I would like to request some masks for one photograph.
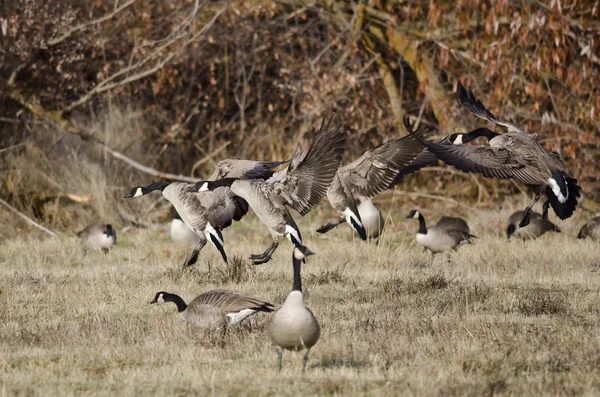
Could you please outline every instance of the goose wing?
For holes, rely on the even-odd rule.
[[[208,180],[213,181],[227,177],[232,178],[248,179],[265,178],[270,177],[272,173],[272,169],[286,163],[286,161],[259,161],[239,159],[225,159],[218,162],[212,175]]]
[[[346,138],[345,124],[340,124],[329,130],[330,120],[325,123],[325,119],[320,127],[320,131],[308,151],[304,155],[296,149],[295,155],[287,169],[276,174],[267,181],[267,188],[274,201],[281,200],[301,214],[304,215],[317,205],[326,193],[339,166],[344,150]]]
[[[205,292],[194,299],[189,305],[206,305],[216,307],[220,309],[225,313],[233,313],[241,311],[245,309],[250,309],[260,311],[273,311],[274,304],[243,295],[233,291],[222,289],[218,289]]]
[[[492,122],[507,129],[510,132],[526,133],[524,130],[509,122],[501,121],[483,105],[481,101],[477,99],[471,90],[466,90],[460,81],[458,81],[457,90],[457,95],[460,103],[475,115],[481,118]]]
[[[398,174],[414,160],[422,152],[423,144],[419,141],[429,129],[423,125],[413,132],[410,122],[406,117],[404,122],[409,134],[405,136],[367,151],[355,161],[339,169],[338,175],[352,192],[354,196],[364,199],[370,198],[390,187]]]
[[[437,222],[436,226],[437,226],[445,230],[449,230],[454,229],[468,234],[470,233],[470,229],[466,221],[459,217],[452,217],[444,216]]]
[[[475,172],[483,174],[486,178],[515,179],[526,185],[538,185],[545,182],[546,178],[542,171],[536,166],[534,161],[529,161],[520,153],[507,147],[497,146],[461,146],[437,144],[429,142],[423,141],[424,145],[441,160],[447,164],[454,166],[458,169],[465,172]]]

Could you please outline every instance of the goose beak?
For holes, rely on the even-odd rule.
[[[148,303],[150,304],[154,304],[159,303],[155,300],[157,299],[155,299],[150,302]]]
[[[198,192],[201,186],[197,183],[192,186],[187,188],[187,191],[190,192]]]
[[[126,194],[123,198],[132,198],[133,196],[134,195],[130,192],[131,193]]]

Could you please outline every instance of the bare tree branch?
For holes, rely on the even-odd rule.
[[[37,223],[15,208],[9,204],[9,203],[2,199],[0,199],[0,204],[2,204],[7,207],[10,211],[14,213],[23,219],[28,223],[48,234],[54,237],[58,237],[58,235],[41,225]]]

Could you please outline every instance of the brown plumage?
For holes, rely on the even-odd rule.
[[[577,238],[589,238],[595,241],[600,241],[600,215],[592,219],[581,228]]]

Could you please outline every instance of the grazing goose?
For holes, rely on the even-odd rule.
[[[345,221],[356,231],[364,241],[368,238],[357,207],[357,201],[362,202],[370,199],[384,190],[388,189],[398,173],[415,159],[424,148],[420,141],[428,130],[423,125],[415,132],[407,116],[404,120],[404,125],[409,134],[402,137],[369,150],[353,162],[338,169],[332,182],[327,191],[327,197],[332,207],[339,211],[343,215],[337,221],[326,224],[316,230],[320,233],[326,233]]]
[[[381,213],[377,207],[373,203],[370,199],[361,202],[358,207],[358,211],[368,239],[375,239],[379,238],[383,231],[385,225],[385,221]]]
[[[229,188],[223,187],[210,192],[193,193],[187,190],[194,185],[182,182],[156,182],[144,187],[135,187],[124,198],[139,197],[159,189],[165,198],[171,202],[187,227],[191,229],[200,239],[198,244],[193,251],[190,257],[186,262],[186,266],[190,266],[196,262],[202,248],[210,241],[219,251],[224,261],[227,262],[227,258],[224,248],[224,242],[221,230],[231,225],[233,219],[238,221],[248,212],[248,205],[246,201],[232,193]],[[250,176],[256,177],[262,175],[268,176],[270,169],[279,166],[283,162],[268,162],[230,159],[218,163],[215,173],[219,175],[229,173],[239,178],[244,178]],[[231,167],[236,161],[241,163],[239,167]],[[227,165],[228,170],[222,165]]]
[[[311,311],[305,305],[302,291],[301,276],[301,262],[305,262],[305,257],[313,254],[309,249],[303,246],[295,246],[292,254],[293,264],[293,287],[283,304],[274,314],[267,326],[267,330],[272,341],[278,348],[278,367],[280,371],[282,367],[282,362],[283,350],[300,351],[306,349],[303,359],[303,371],[305,370],[309,354],[311,349],[317,342],[320,336],[320,327],[318,322]]]
[[[600,216],[599,216],[592,219],[582,227],[577,237],[580,239],[583,238],[589,238],[595,241],[600,241]]]
[[[407,218],[419,219],[419,228],[416,237],[416,242],[428,249],[435,254],[436,253],[456,248],[457,246],[470,243],[470,239],[476,237],[471,235],[463,230],[453,229],[443,225],[441,226],[437,225],[427,229],[425,220],[422,214],[417,210],[413,210],[408,214]]]
[[[288,169],[276,173],[267,180],[243,180],[236,178],[225,178],[215,181],[198,181],[190,191],[209,192],[227,185],[232,192],[246,200],[254,212],[268,228],[272,236],[273,242],[271,246],[261,254],[255,254],[250,257],[255,265],[262,264],[268,262],[279,245],[280,237],[285,236],[296,246],[302,245],[301,234],[287,207],[293,208],[303,216],[319,203],[321,199],[326,193],[339,165],[344,149],[346,134],[343,123],[329,130],[329,123],[322,122],[319,133],[306,153],[302,153],[297,146]]]
[[[445,145],[423,142],[426,147],[444,162],[466,172],[478,172],[489,178],[514,179],[526,185],[536,193],[534,200],[525,208],[525,215],[520,224],[522,228],[530,222],[532,208],[544,193],[548,198],[543,207],[543,223],[547,222],[550,205],[560,219],[567,219],[572,215],[576,207],[580,189],[576,179],[572,178],[563,162],[558,154],[548,150],[541,145],[537,134],[530,134],[511,123],[500,121],[477,100],[472,92],[466,90],[459,81],[458,86],[458,98],[462,105],[479,117],[506,128],[509,132],[495,136],[489,142],[489,146],[467,146]]]
[[[182,318],[186,322],[208,330],[217,329],[232,324],[237,324],[256,312],[273,312],[273,304],[253,298],[228,290],[218,289],[206,292],[198,296],[188,304],[178,295],[169,293],[163,291],[156,293],[154,300],[150,302],[151,304],[169,302],[175,303],[178,311]]]
[[[197,238],[195,233],[186,225],[178,214],[173,217],[170,228],[170,236],[172,241],[177,242],[196,242]]]
[[[117,235],[116,231],[111,224],[98,224],[89,225],[77,234],[81,239],[86,250],[97,251],[102,251],[106,254],[109,250],[117,241]]]
[[[548,221],[544,224],[542,215],[536,212],[531,212],[530,217],[530,221],[528,225],[524,227],[519,226],[525,215],[525,211],[518,211],[509,216],[506,232],[507,239],[509,239],[513,236],[518,237],[524,240],[529,239],[534,239],[539,237],[548,231],[560,232],[560,229],[550,221]]]

